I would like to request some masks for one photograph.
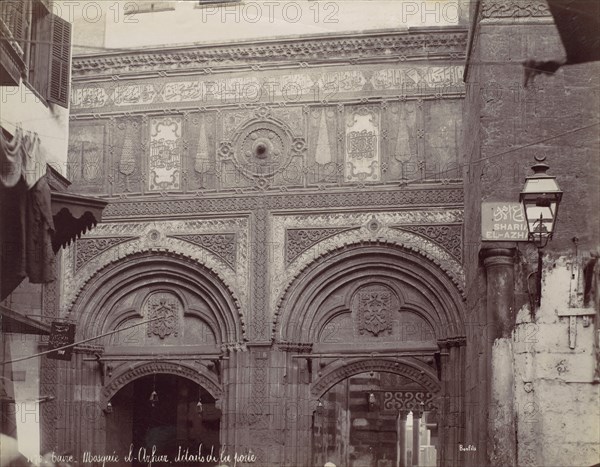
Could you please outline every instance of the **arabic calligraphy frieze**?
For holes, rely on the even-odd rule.
[[[436,92],[461,92],[465,89],[462,80],[463,66],[400,65],[393,68],[354,70],[321,71],[317,70],[310,73],[269,74],[239,75],[226,75],[222,78],[204,75],[184,80],[172,78],[166,81],[153,80],[101,83],[74,83],[71,95],[71,107],[73,111],[113,106],[120,107],[155,104],[201,103],[215,105],[221,105],[245,103],[250,104],[274,102],[326,101],[354,94],[366,95],[376,93],[400,92],[405,95]]]
[[[157,93],[153,84],[143,84],[138,83],[122,86],[116,86],[112,95],[112,100],[115,105],[120,106],[139,104],[148,104],[154,102]]]
[[[74,86],[72,89],[70,98],[71,100],[71,108],[95,108],[104,107],[108,101],[108,95],[103,87],[96,85],[91,86]]]
[[[370,81],[374,89],[379,90],[396,89],[408,91],[417,90],[420,88],[429,89],[433,88],[454,87],[458,88],[462,79],[464,68],[463,66],[413,66],[415,67],[392,68],[384,69],[375,71]]]

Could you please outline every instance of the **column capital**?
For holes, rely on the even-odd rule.
[[[516,248],[504,248],[496,247],[494,248],[484,248],[480,250],[480,256],[483,260],[486,269],[497,266],[513,266],[515,262],[515,258]]]

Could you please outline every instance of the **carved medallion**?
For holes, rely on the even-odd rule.
[[[180,303],[178,299],[173,295],[169,293],[155,293],[149,297],[146,303],[146,315],[147,319],[157,319],[148,323],[147,334],[149,336],[156,335],[163,339],[167,336],[172,335],[177,336],[178,334]]]
[[[385,332],[391,335],[392,329],[392,309],[396,302],[393,292],[384,286],[374,285],[365,287],[359,290],[354,298],[354,305],[358,331],[362,335],[370,333],[376,336]]]
[[[306,144],[304,138],[295,138],[290,129],[282,123],[271,119],[267,119],[263,121],[252,120],[238,131],[231,142],[227,141],[221,142],[219,149],[220,160],[231,160],[238,170],[247,177],[255,180],[259,186],[266,183],[265,178],[270,178],[284,170],[291,162],[294,155],[302,154],[306,148]]]

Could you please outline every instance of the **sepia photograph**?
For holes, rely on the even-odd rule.
[[[600,467],[600,0],[0,0],[0,467]]]

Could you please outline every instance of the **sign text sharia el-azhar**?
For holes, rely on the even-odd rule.
[[[482,205],[482,241],[528,241],[528,229],[523,207],[519,202],[484,202]]]

